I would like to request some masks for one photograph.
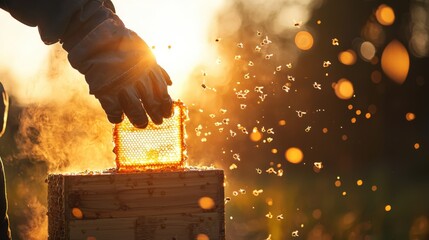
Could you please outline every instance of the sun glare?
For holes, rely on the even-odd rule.
[[[117,13],[123,20],[127,26],[137,32],[146,42],[151,48],[157,59],[158,63],[166,69],[173,81],[173,85],[170,91],[173,98],[178,98],[184,87],[190,75],[200,63],[206,61],[216,55],[214,50],[209,47],[210,25],[218,8],[224,0],[207,1],[188,0],[181,2],[162,0],[158,1],[152,0],[146,1],[130,0],[125,2],[120,1],[116,2]]]

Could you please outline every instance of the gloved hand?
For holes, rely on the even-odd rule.
[[[115,123],[121,122],[124,113],[136,127],[143,128],[148,124],[147,114],[156,125],[162,123],[163,119],[172,116],[172,101],[167,90],[167,86],[172,84],[171,79],[163,68],[158,65],[151,51],[145,42],[134,32],[126,28],[120,19],[110,10],[105,7],[98,1],[90,1],[73,19],[62,40],[64,49],[69,53],[68,58],[72,66],[84,75],[89,85],[90,91],[100,102],[110,122]]]
[[[0,81],[0,136],[3,134],[6,127],[7,114],[8,106],[8,96],[4,89]]]
[[[172,114],[172,101],[167,92],[167,86],[172,84],[170,78],[164,69],[157,65],[145,68],[144,72],[127,82],[123,83],[119,86],[113,86],[104,91],[100,91],[95,94],[105,111],[110,122],[116,123],[122,122],[124,112],[133,124],[133,125],[139,128],[145,128],[148,123],[147,113],[155,124],[160,124],[163,122],[163,118],[169,118]]]

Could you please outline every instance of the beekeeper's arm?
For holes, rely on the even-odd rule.
[[[85,76],[91,93],[99,100],[110,122],[115,123],[122,122],[124,112],[134,125],[141,128],[145,128],[148,122],[147,114],[154,123],[160,123],[172,114],[172,101],[167,90],[167,85],[171,85],[171,80],[165,70],[158,65],[151,51],[145,42],[134,32],[126,28],[121,20],[114,12],[113,6],[110,1],[96,0],[0,0],[0,7],[6,10],[15,18],[25,24],[38,27],[41,38],[45,44],[52,44],[60,41],[63,47],[68,53],[68,58],[71,65]]]

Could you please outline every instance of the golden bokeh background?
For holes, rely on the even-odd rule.
[[[214,166],[225,170],[226,233],[228,239],[429,239],[428,178],[429,110],[428,106],[429,8],[427,1],[363,1],[307,0],[302,1],[220,0],[211,1],[125,0],[114,2],[120,17],[149,44],[159,63],[170,73],[174,83],[169,90],[174,99],[180,99],[188,106],[190,119],[187,124],[188,164],[192,166]],[[81,75],[71,68],[60,45],[45,46],[40,40],[37,30],[18,23],[5,12],[0,11],[0,79],[11,96],[11,107],[7,130],[0,142],[0,154],[5,164],[13,239],[46,240],[46,185],[44,181],[48,172],[89,172],[114,167],[112,128],[95,98],[88,94],[88,88]],[[197,201],[206,212],[213,208],[212,199],[202,198]],[[73,216],[83,218],[78,209],[74,209]],[[207,235],[199,234],[194,239],[208,239]]]

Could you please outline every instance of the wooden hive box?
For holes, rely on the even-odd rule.
[[[90,175],[52,174],[48,176],[48,226],[49,240],[185,240],[196,239],[200,236],[206,236],[211,240],[225,240],[224,209],[224,174],[222,170],[210,169],[208,170],[189,170],[170,172],[103,173]]]

